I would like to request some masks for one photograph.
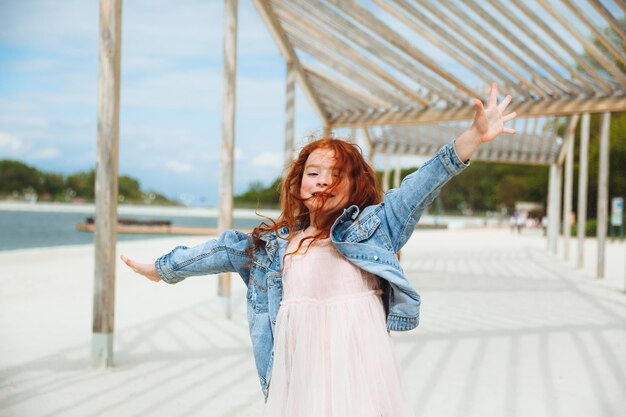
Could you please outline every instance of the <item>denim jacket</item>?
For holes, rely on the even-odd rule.
[[[419,321],[420,296],[410,284],[404,274],[396,254],[409,239],[424,209],[431,203],[448,180],[470,164],[460,161],[451,143],[442,147],[436,155],[403,180],[400,188],[387,191],[382,203],[366,207],[362,211],[356,206],[349,206],[335,221],[331,229],[330,238],[337,250],[350,261],[359,267],[381,278],[388,330],[403,331],[414,329]],[[250,235],[237,231],[225,231],[217,238],[194,247],[178,246],[169,253],[157,259],[155,263],[158,273],[163,281],[174,284],[189,276],[215,274],[223,272],[237,272],[247,286],[247,316],[255,360],[262,389],[266,399],[271,376],[274,354],[274,329],[282,297],[282,274],[283,258],[288,242],[286,238],[288,230],[284,228],[275,233],[270,233],[261,237],[263,243],[251,260],[246,251],[253,243]]]

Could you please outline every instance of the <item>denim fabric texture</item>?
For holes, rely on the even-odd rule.
[[[419,323],[420,296],[408,281],[398,260],[397,253],[408,240],[425,208],[432,203],[445,183],[468,166],[469,162],[460,161],[451,143],[442,147],[435,156],[426,162],[416,171],[404,178],[400,187],[387,192],[382,203],[360,209],[356,206],[347,207],[332,226],[330,237],[337,250],[347,259],[359,267],[378,276],[383,284],[383,300],[387,316],[387,329],[397,331],[413,330]],[[286,238],[288,230],[284,228],[277,232],[262,236],[263,243],[251,260],[246,251],[252,246],[252,239],[249,235],[236,231],[225,231],[217,238],[193,247],[178,246],[169,253],[157,259],[155,264],[162,281],[173,284],[190,276],[216,274],[222,272],[235,272],[239,274],[247,287],[247,316],[255,361],[263,393],[267,399],[268,387],[271,376],[274,353],[274,328],[282,297],[282,276],[283,258],[288,242]]]

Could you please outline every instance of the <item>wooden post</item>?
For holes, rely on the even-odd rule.
[[[609,140],[610,118],[610,113],[602,113],[601,122],[600,143],[599,162],[598,185],[597,214],[597,278],[603,278],[605,274],[605,250],[607,229],[608,209],[608,202],[609,198],[608,193],[609,154]]]
[[[222,116],[222,139],[220,169],[220,203],[218,229],[220,233],[233,227],[233,194],[235,118],[236,86],[237,44],[237,14],[238,4],[237,0],[224,0],[225,14],[224,62]],[[231,283],[230,273],[221,273],[218,279],[218,295],[222,301],[226,317],[231,318],[231,301],[230,297]]]
[[[285,177],[287,174],[287,168],[293,159],[294,141],[294,131],[295,109],[295,78],[296,74],[292,63],[288,62],[286,72],[286,92],[285,101],[286,105],[285,112],[286,117],[285,122],[285,139],[284,172]]]
[[[565,169],[565,185],[563,201],[563,215],[562,222],[564,230],[563,231],[563,257],[565,261],[569,260],[569,248],[571,233],[570,221],[572,209],[573,183],[574,148],[575,127],[567,132],[566,142]]]
[[[577,224],[577,238],[578,242],[577,249],[577,267],[582,268],[584,264],[584,246],[586,225],[588,184],[588,152],[590,116],[588,112],[582,115],[581,136],[579,154],[579,168],[578,191]]]
[[[396,162],[394,176],[394,188],[399,188],[400,186],[401,165],[400,162],[401,162],[401,158],[400,154],[396,154],[395,161]]]
[[[368,128],[362,126],[361,131],[362,133],[366,143],[368,147],[368,158],[367,158],[370,165],[374,168],[375,151],[375,147],[373,142],[370,137],[369,134]]]
[[[550,166],[548,206],[548,247],[549,251],[555,254],[557,253],[557,243],[560,226],[560,218],[559,214],[560,210],[561,190],[562,170],[557,162],[553,162]]]
[[[107,367],[113,365],[113,348],[115,293],[115,279],[117,223],[118,176],[119,107],[120,95],[121,6],[121,0],[100,0],[100,26],[98,108],[97,154],[95,196],[95,231],[94,238],[95,260],[91,359],[93,367]]]
[[[384,151],[383,164],[383,171],[382,182],[383,182],[382,186],[383,192],[387,192],[389,189],[389,148],[387,144]]]

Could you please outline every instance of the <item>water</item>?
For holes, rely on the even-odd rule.
[[[28,248],[86,244],[93,243],[93,233],[89,232],[77,231],[75,225],[79,223],[84,223],[86,218],[93,215],[86,213],[52,212],[36,211],[0,211],[0,251]],[[183,226],[208,227],[217,227],[217,217],[192,217],[165,215],[134,215],[123,215],[119,217],[141,220],[170,220],[172,225]],[[138,234],[118,234],[118,241],[160,238],[173,235]],[[258,225],[261,221],[254,219],[236,219],[234,221],[234,228],[250,229]]]

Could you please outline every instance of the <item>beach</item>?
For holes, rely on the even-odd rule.
[[[403,250],[403,269],[423,298],[421,325],[412,332],[392,333],[400,366],[417,416],[530,416],[607,417],[620,415],[626,408],[626,356],[626,296],[623,292],[625,245],[615,242],[607,246],[607,279],[594,279],[593,239],[588,240],[587,267],[581,271],[545,251],[545,241],[536,230],[518,235],[505,230],[458,230],[416,232]],[[176,285],[152,282],[134,274],[119,260],[116,267],[115,366],[105,370],[90,368],[93,273],[93,245],[68,246],[0,252],[0,417],[98,416],[262,416],[263,400],[254,364],[246,319],[245,287],[239,277],[233,274],[232,319],[224,318],[215,276],[190,278]],[[181,236],[138,241],[118,242],[116,252],[147,263],[178,245],[196,245],[205,239]]]

